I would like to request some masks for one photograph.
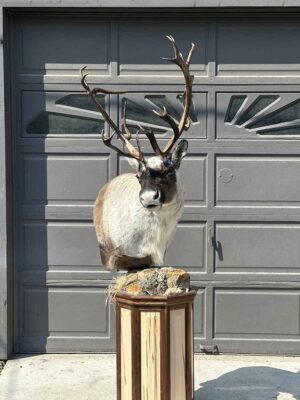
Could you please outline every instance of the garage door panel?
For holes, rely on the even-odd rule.
[[[28,270],[33,269],[41,270],[50,269],[72,270],[76,269],[80,270],[84,268],[102,269],[97,242],[94,229],[92,222],[71,222],[67,221],[53,222],[40,221],[42,222],[30,221],[25,221],[23,228],[23,247],[24,261],[23,268]]]
[[[206,270],[206,225],[203,223],[179,223],[174,240],[171,243],[167,250],[165,265],[183,267],[191,271],[198,272],[202,272]]]
[[[280,340],[273,340],[261,338],[257,340],[253,340],[249,339],[245,340],[244,338],[240,339],[234,338],[234,340],[226,338],[217,338],[212,341],[214,343],[218,346],[218,348],[221,353],[236,354],[263,354],[267,356],[274,355],[283,356],[281,355],[289,356],[287,355],[294,356],[299,353],[299,341],[291,337]]]
[[[285,20],[281,19],[276,21],[272,20],[255,20],[251,21],[242,19],[241,21],[229,21],[217,23],[217,54],[218,76],[291,76],[300,75],[300,58],[298,50],[300,35],[300,28],[297,20]]]
[[[300,334],[299,325],[300,311],[299,306],[300,294],[298,290],[293,291],[285,290],[268,290],[258,289],[254,290],[242,289],[231,289],[233,290],[216,289],[215,294],[214,307],[215,313],[214,338],[236,338],[240,337],[251,338],[258,338],[262,337],[267,338],[287,338],[291,336],[298,339]]]
[[[24,252],[25,258],[24,269],[56,269],[58,268],[71,270],[75,268],[80,270],[86,267],[100,270],[101,261],[100,260],[98,246],[94,230],[93,223],[81,223],[63,221],[57,222],[37,222],[25,222],[23,231],[24,243]],[[167,252],[166,265],[183,266],[194,272],[204,272],[206,269],[206,227],[204,223],[180,223],[177,230],[174,241],[171,244]]]
[[[100,188],[111,178],[110,163],[110,154],[92,155],[83,154],[79,155],[54,154],[49,155],[41,154],[25,154],[23,161],[24,186],[23,197],[23,203],[37,203],[42,202],[59,203],[63,202],[65,204],[82,202],[87,203],[93,203]]]
[[[190,70],[196,75],[203,76],[207,75],[208,24],[206,22],[178,20],[169,21],[165,19],[163,20],[150,20],[122,22],[119,27],[119,74],[122,76],[131,75],[135,76],[156,75],[179,75],[178,69],[179,68],[161,59],[167,56],[173,57],[170,45],[164,36],[172,34],[176,39],[178,45],[184,54],[187,54],[190,48],[190,43],[194,42],[197,47]]]
[[[83,66],[88,64],[90,69],[94,74],[101,75],[109,75],[109,69],[110,24],[108,22],[92,20],[64,19],[56,18],[43,20],[39,18],[39,20],[33,19],[27,20],[21,23],[18,30],[19,40],[19,46],[17,54],[18,60],[18,72],[21,74],[38,74],[40,75],[49,74],[53,75],[59,73],[66,75],[78,75],[78,70]]]
[[[79,352],[81,348],[88,346],[87,342],[93,339],[94,343],[94,351],[99,351],[109,343],[111,347],[110,314],[110,305],[106,303],[106,292],[105,288],[61,288],[49,287],[51,288],[26,286],[23,291],[23,295],[22,324],[20,328],[21,340],[21,348],[24,352],[28,346],[36,351],[43,349],[47,350],[49,340],[52,341],[52,347],[55,347],[55,342],[72,339],[72,345],[76,347]],[[67,351],[67,346],[61,348]]]
[[[290,206],[299,207],[300,195],[300,177],[299,173],[300,163],[300,158],[296,156],[289,156],[283,157],[279,156],[269,157],[251,157],[247,156],[237,157],[229,157],[218,156],[216,161],[217,167],[217,186],[216,201],[217,205],[236,206],[244,206],[248,205],[257,206]]]
[[[186,156],[181,165],[179,172],[180,178],[184,184],[185,194],[185,205],[200,206],[206,206],[207,202],[207,156],[196,156]]]
[[[214,268],[216,272],[244,272],[254,273],[258,272],[277,273],[300,273],[300,226],[296,224],[268,223],[216,223],[215,232],[215,261]]]

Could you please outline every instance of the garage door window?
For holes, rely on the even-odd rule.
[[[48,97],[46,93],[44,101],[46,105],[46,110],[43,110],[34,115],[27,125],[26,130],[27,134],[41,135],[62,134],[62,135],[77,134],[85,135],[88,134],[97,134],[104,129],[104,121],[94,105],[86,94],[71,94],[64,96],[58,98],[50,92]],[[105,107],[105,95],[98,95],[97,98],[101,105]],[[34,101],[35,93],[31,97],[30,101]]]

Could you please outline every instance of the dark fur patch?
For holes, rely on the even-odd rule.
[[[135,269],[140,268],[144,268],[148,267],[153,264],[151,256],[149,256],[142,258],[137,258],[124,255],[120,255],[113,252],[105,251],[104,249],[100,249],[101,258],[102,262],[106,269],[110,271],[115,269],[120,270],[124,269],[125,270]]]
[[[172,202],[177,192],[177,181],[175,169],[172,165],[168,165],[167,160],[166,161],[165,168],[162,172],[147,168],[143,172],[138,178],[141,186],[140,197],[144,191],[151,190],[155,191],[159,191],[161,195],[161,200],[162,204],[166,204]]]

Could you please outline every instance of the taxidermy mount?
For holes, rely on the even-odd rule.
[[[112,94],[121,93],[99,88],[91,89],[87,82],[86,66],[81,71],[81,83],[98,110],[110,127],[112,134],[106,134],[102,130],[102,139],[104,144],[128,159],[135,172],[122,174],[107,182],[100,190],[94,205],[93,217],[102,263],[108,270],[119,269],[145,268],[151,266],[162,266],[167,248],[174,235],[178,221],[181,216],[184,202],[184,190],[178,174],[178,170],[182,160],[187,152],[188,144],[186,140],[182,140],[175,146],[182,133],[188,129],[190,125],[189,113],[191,108],[193,76],[188,72],[195,45],[192,45],[186,60],[178,50],[175,40],[172,36],[167,36],[171,43],[174,51],[174,57],[167,60],[176,64],[183,74],[185,82],[185,89],[181,97],[183,107],[181,115],[178,120],[169,114],[165,106],[161,111],[152,110],[156,115],[169,124],[173,132],[171,137],[163,149],[161,149],[152,129],[141,127],[136,131],[136,147],[132,144],[131,139],[133,135],[126,124],[126,100],[124,104],[121,130],[115,123],[97,99],[97,93]],[[139,137],[140,133],[148,138],[155,155],[146,159],[142,151]],[[118,148],[112,141],[115,136],[122,142],[123,149]]]

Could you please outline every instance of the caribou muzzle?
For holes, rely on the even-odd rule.
[[[143,206],[144,207],[148,209],[155,209],[161,207],[162,203],[162,193],[159,189],[155,189],[149,188],[150,189],[141,190],[139,197],[140,197],[140,201]]]

